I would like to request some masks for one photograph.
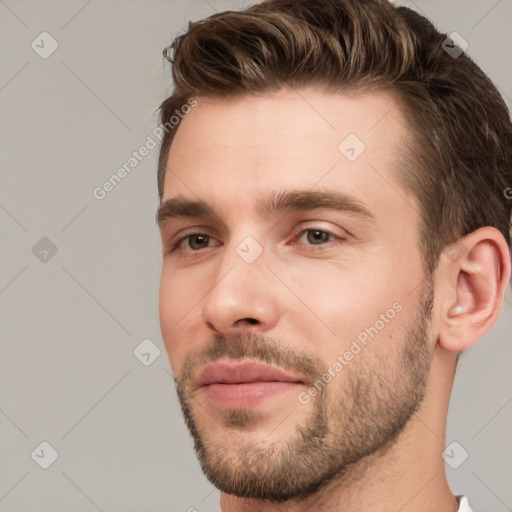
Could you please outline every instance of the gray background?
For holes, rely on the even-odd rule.
[[[193,507],[199,512],[218,511],[218,494],[202,475],[179,410],[158,323],[159,236],[153,220],[157,203],[156,180],[157,147],[102,201],[93,198],[92,190],[101,185],[143,144],[157,124],[156,109],[167,94],[170,83],[163,71],[161,51],[189,22],[222,10],[241,8],[249,2],[229,1],[0,0],[0,72],[1,157],[0,218],[2,241],[0,281],[0,510],[5,512],[186,511]],[[500,321],[491,333],[461,357],[448,422],[447,445],[456,440],[470,455],[458,469],[447,469],[453,491],[467,494],[475,511],[512,511],[512,342],[512,296],[509,292]],[[446,32],[458,31],[469,43],[469,52],[497,84],[511,108],[512,0],[444,1],[403,0],[402,4],[421,10]],[[144,366],[133,354],[134,349],[148,337],[162,353],[150,366]],[[30,45],[45,30],[59,43],[56,52],[43,60]],[[30,455],[46,440],[59,454],[49,469],[42,469]],[[50,247],[43,237],[50,239],[58,252],[41,253]]]

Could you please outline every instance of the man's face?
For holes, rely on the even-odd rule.
[[[201,100],[178,128],[167,162],[161,224],[163,259],[160,294],[160,317],[162,333],[176,382],[179,399],[205,473],[220,490],[240,496],[279,501],[308,495],[356,466],[368,456],[384,453],[419,406],[425,390],[434,343],[429,330],[433,293],[431,280],[425,278],[417,245],[419,222],[417,201],[395,179],[394,172],[407,129],[394,100],[384,93],[350,96],[309,88],[258,97],[209,101]]]

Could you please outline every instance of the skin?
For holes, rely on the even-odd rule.
[[[352,340],[398,301],[403,307],[399,315],[388,323],[351,364],[354,369],[381,359],[397,370],[396,348],[404,344],[403,329],[417,313],[425,277],[418,245],[419,207],[414,195],[399,184],[393,174],[396,158],[406,141],[408,128],[392,95],[383,92],[348,95],[311,87],[265,95],[213,101],[198,97],[198,104],[180,125],[168,157],[163,201],[179,196],[208,203],[216,216],[175,217],[161,222],[163,260],[160,292],[160,319],[163,338],[174,375],[179,380],[189,357],[208,348],[216,334],[229,337],[251,333],[263,336],[296,353],[314,354],[326,369],[349,348]],[[432,280],[435,298],[427,343],[430,364],[424,399],[394,444],[361,459],[348,472],[313,495],[284,503],[273,503],[221,493],[222,511],[304,511],[308,510],[433,512],[457,510],[458,505],[448,486],[443,462],[446,417],[458,353],[479,340],[497,320],[510,274],[509,248],[499,231],[486,226],[461,239],[463,249],[456,261],[442,254]],[[243,426],[230,424],[226,413],[213,407],[201,391],[194,391],[190,404],[207,442],[220,447],[233,458],[242,446],[279,446],[311,417],[315,401],[301,405],[295,391],[268,398],[258,410],[258,419]],[[334,191],[352,195],[372,213],[373,221],[352,213],[323,208],[263,215],[256,208],[256,200],[270,193],[291,190]],[[352,163],[338,150],[338,145],[350,134],[357,134],[367,149]],[[252,264],[243,260],[235,249],[250,235],[264,251]],[[194,251],[185,236],[200,232],[209,236],[207,247]],[[333,235],[324,245],[313,245],[304,230],[322,230]],[[343,372],[327,385],[333,394],[347,383]],[[180,238],[179,250],[169,251],[170,244]]]

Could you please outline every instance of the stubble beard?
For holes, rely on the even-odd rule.
[[[219,421],[226,429],[226,436],[214,442],[205,432],[205,425],[199,425],[194,410],[195,399],[187,392],[188,377],[199,363],[199,358],[190,359],[181,379],[176,379],[177,394],[186,423],[194,440],[195,449],[203,471],[209,480],[222,492],[244,498],[264,500],[279,503],[307,498],[333,482],[345,478],[359,463],[372,454],[384,454],[395,442],[423,400],[429,373],[432,354],[429,341],[429,330],[434,298],[432,281],[427,278],[418,310],[405,324],[401,340],[377,338],[371,343],[392,343],[385,360],[379,360],[369,344],[307,405],[313,409],[306,419],[286,438],[270,443],[263,438],[269,433],[262,433],[262,440],[257,442],[230,443],[231,431],[257,424],[263,412],[258,410],[224,410],[219,415]],[[292,353],[273,342],[252,333],[227,341],[218,335],[203,357],[211,361],[222,356],[234,358],[251,357],[266,363],[275,364],[291,370],[296,369],[310,375],[314,383],[325,370],[325,364],[311,355]],[[283,410],[283,418],[290,412]]]

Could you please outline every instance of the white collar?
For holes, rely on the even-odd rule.
[[[459,507],[458,512],[472,512],[472,510],[469,505],[467,497],[463,496],[457,496],[457,497],[459,501]]]

